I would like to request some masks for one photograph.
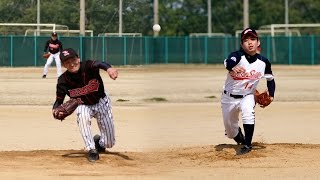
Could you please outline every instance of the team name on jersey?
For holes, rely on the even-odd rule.
[[[249,71],[251,72],[246,72],[236,73],[233,71],[230,72],[230,76],[235,80],[253,79],[260,79],[262,77],[262,73],[261,72],[257,72],[254,70]]]
[[[58,49],[59,48],[59,44],[51,44],[50,42],[49,47],[52,49]]]
[[[83,87],[69,90],[70,96],[71,97],[76,97],[98,91],[99,87],[99,83],[98,80],[94,79],[93,79],[89,81],[88,84]]]

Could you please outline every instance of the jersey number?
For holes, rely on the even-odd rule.
[[[253,85],[254,84],[252,84],[248,82],[245,84],[245,89],[251,89]]]

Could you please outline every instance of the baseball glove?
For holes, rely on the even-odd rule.
[[[52,54],[48,53],[45,53],[41,56],[46,59]]]
[[[257,90],[255,92],[255,99],[256,103],[257,103],[261,106],[259,107],[263,107],[263,108],[268,106],[272,101],[271,96],[270,98],[269,94],[267,90],[265,92],[261,93]]]
[[[68,116],[72,114],[78,106],[79,104],[77,100],[75,99],[70,99],[53,110],[53,114],[54,118],[62,121],[63,120]]]

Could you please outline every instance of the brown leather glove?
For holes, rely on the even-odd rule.
[[[78,106],[79,104],[77,100],[75,99],[71,99],[69,100],[57,107],[58,108],[53,109],[53,116],[54,118],[59,120],[63,120],[68,116],[72,114]]]
[[[263,107],[263,108],[268,106],[272,101],[273,100],[271,96],[269,94],[267,90],[262,93],[260,93],[257,89],[255,92],[255,99],[256,103],[257,103],[261,106],[259,107]]]

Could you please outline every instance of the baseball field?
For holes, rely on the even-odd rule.
[[[0,179],[39,179],[43,180],[70,179],[84,180],[93,179],[193,179],[318,179],[320,170],[320,109],[320,66],[272,66],[276,82],[276,94],[274,102],[267,108],[256,107],[256,126],[253,140],[254,144],[252,153],[242,156],[235,155],[240,146],[235,145],[234,141],[225,137],[220,104],[220,97],[226,74],[224,66],[208,65],[157,65],[118,67],[119,77],[113,82],[106,73],[101,71],[106,88],[112,100],[116,134],[116,145],[106,153],[100,155],[100,160],[94,163],[88,162],[83,147],[83,142],[76,123],[75,115],[71,115],[63,122],[53,119],[51,112],[52,105],[55,99],[56,67],[52,66],[46,79],[42,79],[42,68],[0,68],[0,136],[1,140],[0,151]],[[260,82],[258,90],[266,89],[265,78]],[[96,121],[93,118],[92,125],[94,134],[98,132]]]

